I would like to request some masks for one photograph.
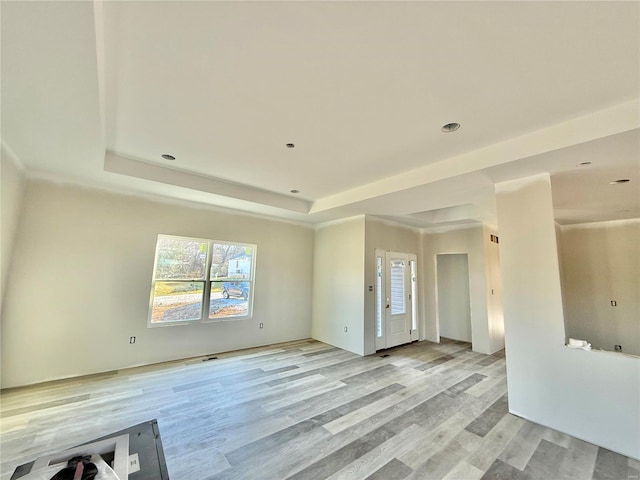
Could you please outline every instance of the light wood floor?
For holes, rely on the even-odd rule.
[[[486,479],[599,479],[624,480],[640,478],[639,462],[508,414],[504,355],[488,356],[471,352],[468,344],[452,341],[440,343],[419,342],[363,358],[316,341],[308,340],[220,355],[214,360],[193,359],[4,391],[1,396],[1,480],[7,480],[15,467],[39,456],[73,446],[147,420],[158,419],[169,472],[173,480],[232,479],[251,480],[282,479],[436,479],[459,480]]]

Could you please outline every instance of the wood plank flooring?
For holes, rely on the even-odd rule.
[[[418,342],[364,358],[313,340],[308,340],[218,355],[216,360],[192,359],[3,391],[0,397],[0,480],[8,480],[14,468],[41,455],[61,450],[153,418],[158,419],[169,472],[173,480],[250,480],[377,479],[384,480],[419,479],[471,480],[482,479],[579,480],[640,479],[639,462],[508,414],[504,354],[489,356],[472,352],[468,343],[446,340],[441,343]]]

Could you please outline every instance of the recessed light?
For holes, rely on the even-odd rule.
[[[161,157],[166,160],[170,160],[172,161],[176,159],[176,157],[172,155],[168,154],[165,154],[161,155]]]
[[[295,146],[295,144],[291,143],[287,143],[286,146],[288,148],[294,148]]]
[[[445,133],[449,133],[457,131],[460,127],[461,125],[458,123],[454,122],[443,125],[440,130]]]
[[[612,185],[622,184],[630,182],[630,179],[617,179],[619,180],[615,180],[610,182],[608,182]]]
[[[590,165],[593,163],[590,161],[585,161],[578,164],[581,166],[585,166]]]
[[[298,194],[300,191],[296,189],[292,189],[291,191],[290,189],[290,193],[294,194]]]

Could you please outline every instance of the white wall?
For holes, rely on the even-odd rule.
[[[464,253],[468,254],[470,305],[471,303],[471,321],[473,350],[481,353],[490,354],[501,349],[501,333],[499,329],[490,330],[487,306],[487,292],[489,287],[487,281],[483,237],[484,233],[482,225],[468,228],[460,229],[439,233],[428,233],[423,236],[423,262],[425,302],[425,338],[432,341],[439,341],[436,295],[436,254]]]
[[[440,336],[446,338],[468,342],[472,342],[471,327],[468,259],[466,254],[438,254],[436,267],[437,273],[437,307]]]
[[[512,413],[636,459],[640,456],[640,359],[606,352],[590,352],[564,347],[565,335],[557,247],[549,176],[545,174],[496,185],[498,226],[500,234],[500,255],[504,294],[504,311],[509,407]]]
[[[311,332],[310,314],[311,308],[313,239],[315,233],[311,228],[256,217],[201,208],[41,181],[28,181],[21,220],[17,234],[10,282],[7,286],[2,327],[2,387],[8,387],[241,348],[309,337]],[[147,328],[148,305],[156,239],[159,233],[252,243],[257,244],[257,258],[253,319],[169,327]],[[129,336],[137,336],[136,344],[128,344]]]
[[[640,355],[640,219],[593,223],[559,227],[562,247],[563,289],[565,304],[565,318],[566,336],[589,341],[593,347],[613,351],[616,344],[622,345],[624,353]],[[611,300],[616,300],[617,306],[611,306]]]
[[[418,257],[418,292],[421,292],[420,251],[420,232],[416,229],[373,217],[367,216],[365,222],[365,285],[365,300],[364,313],[365,323],[364,350],[366,355],[375,353],[375,291],[369,291],[368,287],[376,285],[375,249],[414,254]],[[418,325],[422,324],[423,314],[423,295],[418,295]],[[422,338],[424,328],[420,326]]]
[[[487,319],[489,334],[489,348],[491,352],[496,352],[504,348],[504,329],[503,296],[502,281],[500,265],[499,244],[491,242],[490,237],[493,235],[498,236],[498,231],[494,228],[487,225],[483,225],[483,239],[485,266],[487,314]]]
[[[19,161],[7,150],[3,143],[0,153],[0,232],[0,269],[1,273],[0,282],[0,312],[3,303],[12,257],[15,236],[19,222],[26,182],[26,176],[23,168]]]
[[[322,226],[316,231],[313,256],[313,291],[312,314],[312,330],[311,334],[313,338],[360,355],[364,355],[364,266],[365,224],[364,215],[341,222]]]

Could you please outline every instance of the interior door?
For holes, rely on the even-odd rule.
[[[386,252],[385,259],[386,274],[385,283],[386,300],[385,305],[385,347],[387,348],[411,342],[412,316],[412,282],[409,254],[394,252]]]

